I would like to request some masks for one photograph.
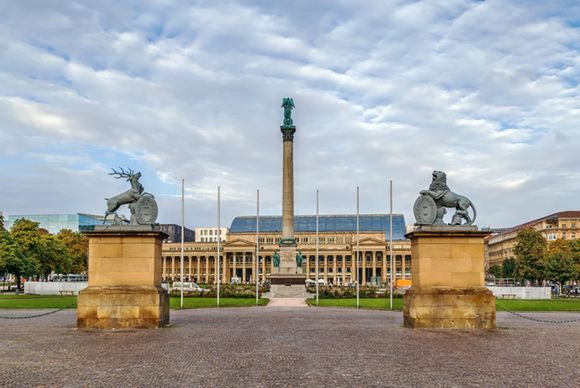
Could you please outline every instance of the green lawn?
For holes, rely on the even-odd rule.
[[[360,298],[360,308],[386,310],[390,308],[390,303],[389,298]],[[356,308],[356,298],[346,298],[342,299],[319,299],[319,307],[337,307]],[[393,310],[403,310],[403,298],[393,298]],[[306,300],[311,306],[315,306],[315,298]]]
[[[496,302],[498,307],[497,310],[500,311],[503,309],[511,311],[580,311],[580,299],[565,299],[543,300],[500,300]],[[360,308],[387,310],[389,309],[389,298],[360,298]],[[356,308],[356,298],[350,298],[348,299],[319,299],[319,307],[339,307]],[[403,310],[403,300],[400,298],[393,298],[393,306],[394,310]],[[312,306],[315,306],[315,299],[308,299],[308,303]]]
[[[500,299],[496,300],[497,310],[500,311],[503,309],[511,311],[580,311],[580,299],[563,299],[541,300],[513,300]]]
[[[207,308],[216,307],[216,298],[212,297],[184,297],[184,309],[199,308]],[[220,307],[251,307],[256,305],[256,301],[255,298],[220,298]],[[171,297],[170,304],[171,309],[180,309],[180,297]],[[259,305],[263,306],[267,304],[269,300],[264,298],[259,298]]]
[[[0,295],[0,309],[39,309],[76,308],[77,296],[41,295]],[[188,309],[193,308],[207,308],[216,307],[216,298],[185,297],[184,300],[184,308]],[[255,298],[220,298],[220,307],[248,307],[255,306]],[[170,308],[176,309],[180,307],[180,297],[171,297],[170,302]],[[262,307],[268,303],[268,299],[260,298],[259,303]]]
[[[0,295],[0,309],[38,309],[45,308],[49,309],[66,308],[76,308],[76,296],[45,295],[19,295],[9,294],[7,295]]]

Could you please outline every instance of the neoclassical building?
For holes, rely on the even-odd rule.
[[[500,265],[507,259],[516,257],[513,251],[517,243],[517,234],[522,230],[526,228],[533,228],[541,233],[548,242],[558,239],[562,239],[566,240],[580,238],[580,211],[564,211],[551,214],[516,226],[505,230],[500,233],[489,236],[486,240],[486,259],[487,267],[494,265]]]
[[[355,215],[321,215],[319,219],[319,278],[336,285],[354,282],[356,278],[357,227]],[[225,241],[222,242],[220,260],[221,283],[230,283],[234,277],[242,283],[254,283],[256,278],[256,216],[243,216],[234,218]],[[389,214],[369,214],[359,216],[359,250],[361,259],[359,273],[361,284],[386,284],[390,276],[389,233]],[[184,279],[201,283],[216,283],[216,270],[217,242],[191,242],[184,245]],[[277,250],[282,228],[280,216],[260,216],[258,277],[259,283],[268,278],[272,268],[272,259]],[[303,257],[303,270],[309,279],[316,279],[316,216],[296,216],[294,220],[295,235],[299,250]],[[410,279],[411,254],[409,241],[405,240],[405,224],[403,215],[397,213],[393,218],[393,254],[395,262],[395,278],[400,279]],[[163,245],[163,279],[171,281],[180,279],[180,243],[168,243]]]

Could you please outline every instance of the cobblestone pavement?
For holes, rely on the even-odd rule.
[[[68,310],[40,318],[24,320],[0,320],[0,386],[115,386],[241,386],[247,387],[339,386],[511,386],[577,386],[580,376],[580,323],[547,325],[498,312],[498,331],[409,330],[401,327],[402,313],[396,312],[325,308],[298,308],[282,307],[274,309],[255,307],[171,311],[171,327],[157,330],[97,331],[80,331],[75,329],[75,310]],[[580,318],[580,313],[543,314],[536,313],[529,316],[546,319],[563,319]],[[1,316],[34,314],[39,311],[0,310]]]

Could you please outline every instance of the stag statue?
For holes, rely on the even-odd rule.
[[[109,174],[118,179],[126,178],[130,183],[132,187],[128,190],[111,198],[106,198],[107,204],[107,208],[103,222],[104,224],[109,214],[115,214],[115,219],[114,224],[124,224],[125,220],[117,215],[116,211],[123,205],[128,204],[131,214],[131,219],[129,223],[133,225],[146,224],[152,224],[155,220],[157,216],[157,206],[155,201],[153,195],[144,192],[144,188],[139,181],[141,174],[140,172],[135,173],[130,167],[127,172],[123,168],[119,167],[120,171],[113,170]]]

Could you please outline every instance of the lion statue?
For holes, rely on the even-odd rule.
[[[423,190],[419,193],[423,195],[428,195],[433,198],[437,206],[437,216],[434,224],[442,225],[444,223],[442,219],[444,214],[446,213],[446,208],[455,208],[456,211],[452,218],[450,225],[462,225],[462,219],[466,220],[466,225],[472,225],[476,218],[476,210],[471,200],[464,196],[452,192],[447,185],[447,181],[445,172],[439,171],[433,171],[432,176],[432,182],[429,187],[429,190]],[[470,206],[473,210],[473,219],[471,219],[467,210]]]

